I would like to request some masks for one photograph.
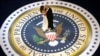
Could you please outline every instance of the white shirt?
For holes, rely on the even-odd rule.
[[[43,21],[42,26],[42,30],[45,31],[48,29],[48,22],[47,17],[43,15]]]

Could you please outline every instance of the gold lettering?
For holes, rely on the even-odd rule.
[[[76,51],[75,50],[74,48],[70,48],[72,53]]]
[[[20,44],[21,44],[21,41],[19,37],[17,37],[16,40],[17,43]]]
[[[60,10],[55,9],[54,12],[57,13],[64,13],[62,12],[64,11]]]
[[[67,56],[70,56],[71,53],[66,50],[65,52]]]
[[[24,50],[26,50],[26,47],[23,45],[19,46]]]

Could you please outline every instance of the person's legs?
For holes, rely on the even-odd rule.
[[[53,30],[54,29],[53,22],[49,22],[48,28],[51,30]]]

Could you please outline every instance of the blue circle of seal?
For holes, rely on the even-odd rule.
[[[64,42],[63,44],[59,42],[62,40],[56,40],[60,43],[56,46],[52,47],[48,45],[48,42],[47,42],[43,44],[39,44],[35,41],[40,40],[46,40],[44,38],[38,35],[34,28],[34,27],[38,27],[41,28],[42,27],[42,23],[41,23],[43,19],[42,15],[39,15],[32,18],[28,21],[27,21],[22,30],[21,34],[22,38],[26,45],[30,47],[32,49],[40,52],[49,53],[54,53],[62,51],[69,48],[70,47],[74,44],[78,37],[79,33],[78,27],[77,26],[75,22],[66,16],[59,14],[54,13],[53,15],[54,17],[53,23],[56,28],[56,26],[57,24],[62,23],[64,23],[62,25],[62,29],[63,29],[61,34],[58,36],[62,38],[64,36],[66,36],[65,44]],[[66,32],[69,32],[67,35]]]

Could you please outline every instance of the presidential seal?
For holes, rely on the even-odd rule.
[[[92,56],[96,50],[99,45],[100,29],[99,25],[94,17],[86,10],[79,6],[72,3],[60,1],[39,1],[41,2],[37,2],[29,4],[20,8],[11,14],[6,20],[2,26],[0,36],[1,36],[0,39],[1,46],[4,51],[6,55],[11,56]]]

